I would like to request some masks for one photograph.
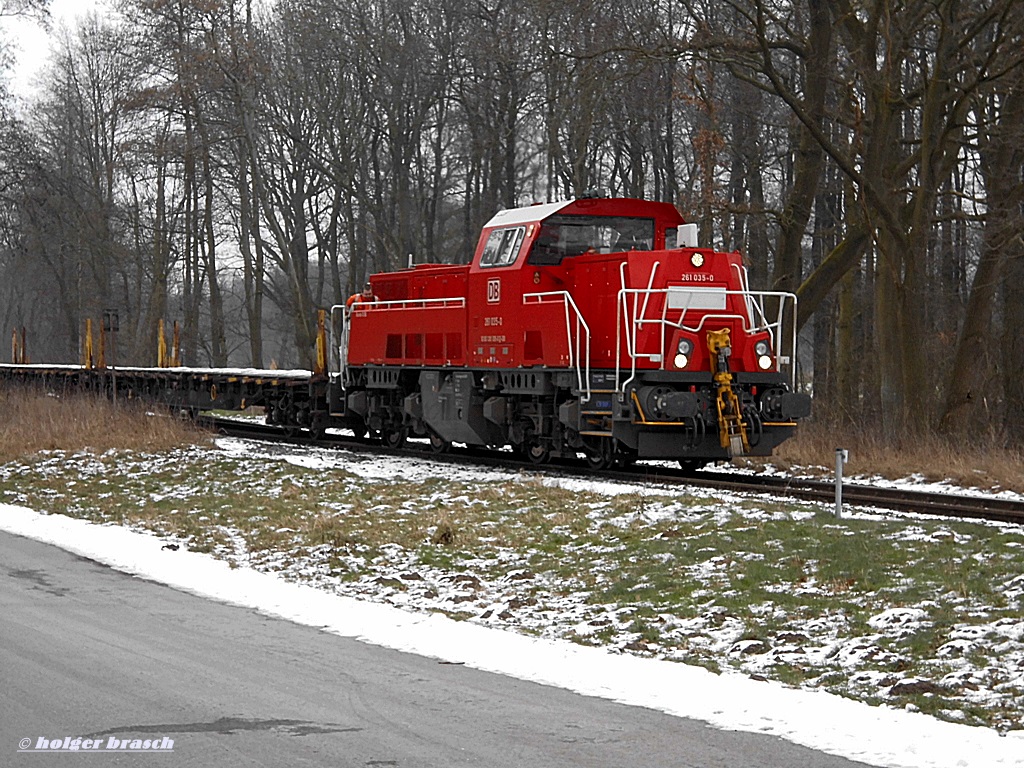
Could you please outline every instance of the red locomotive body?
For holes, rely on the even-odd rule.
[[[694,233],[671,204],[628,199],[585,199],[501,211],[485,225],[470,266],[425,265],[371,277],[373,299],[355,303],[344,315],[335,409],[353,429],[378,432],[388,444],[399,445],[409,434],[426,435],[439,451],[454,443],[510,446],[536,460],[584,453],[595,466],[643,458],[672,458],[690,466],[738,455],[770,455],[772,448],[792,433],[796,419],[809,414],[810,398],[794,392],[790,362],[795,354],[795,296],[749,291],[740,255],[696,247]]]

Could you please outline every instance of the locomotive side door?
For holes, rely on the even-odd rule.
[[[526,223],[492,229],[487,235],[470,271],[468,296],[469,324],[468,352],[471,367],[509,368],[519,365],[521,331],[522,295],[519,283],[520,255],[527,232]]]

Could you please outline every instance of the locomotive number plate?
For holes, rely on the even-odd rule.
[[[487,285],[487,303],[500,303],[501,280],[496,278],[497,279],[489,279]]]

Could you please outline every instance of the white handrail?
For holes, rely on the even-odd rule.
[[[665,348],[666,333],[660,334],[659,351],[655,353],[639,353],[636,346],[639,330],[645,325],[652,324],[699,334],[707,322],[719,320],[739,321],[745,333],[766,332],[775,357],[781,366],[788,365],[790,370],[790,385],[796,387],[796,323],[797,297],[793,293],[776,291],[721,290],[722,297],[741,296],[747,310],[747,316],[733,312],[713,313],[703,311],[695,325],[686,325],[687,313],[693,311],[687,306],[679,308],[680,316],[678,321],[668,320],[668,296],[671,290],[680,290],[679,286],[665,288],[620,288],[617,305],[617,324],[626,343],[626,351],[631,363],[630,376],[621,384],[621,344],[617,333],[616,356],[616,390],[621,396],[636,376],[637,362],[641,358],[655,360],[664,368],[666,364]],[[661,295],[663,299],[661,317],[646,317],[646,310],[653,295]],[[782,353],[787,310],[792,314],[789,326],[792,358],[787,361]],[[778,310],[774,319],[769,319],[765,311],[765,301],[770,298],[777,299]],[[741,278],[741,285],[746,286],[745,273]],[[643,308],[638,315],[641,295]]]
[[[382,301],[374,299],[367,301],[360,297],[351,306],[333,305],[330,311],[332,336],[336,323],[336,316],[341,315],[341,337],[337,343],[338,361],[338,372],[344,384],[348,366],[347,355],[350,339],[351,317],[354,312],[385,310],[398,311],[422,309],[463,309],[466,305],[466,297],[445,297]]]
[[[529,293],[523,295],[523,306],[529,305],[533,299],[538,304],[542,304],[549,300],[561,301],[564,307],[569,361],[569,365],[576,370],[579,391],[582,393],[581,402],[588,402],[591,397],[591,353],[590,328],[571,295],[565,291]],[[574,315],[576,323],[576,333],[573,335],[571,321]],[[585,344],[581,350],[581,341],[585,334]],[[574,343],[576,348],[574,353],[573,349]],[[579,333],[582,328],[583,334]]]
[[[464,308],[466,304],[466,297],[442,297],[440,298],[427,298],[383,301],[379,300],[366,301],[358,300],[352,307],[353,311],[366,310],[398,310],[421,309],[445,309]]]
[[[341,333],[336,346],[329,344],[332,349],[336,349],[338,356],[338,374],[344,387],[345,381],[345,375],[347,368],[347,352],[349,336],[348,314],[344,305],[337,304],[330,307],[330,333],[332,341],[337,323],[336,317],[340,317],[340,325]],[[331,360],[329,356],[328,363],[328,374],[331,374]]]
[[[645,320],[650,293],[655,292],[653,287],[655,276],[661,261],[655,261],[652,266],[648,281],[644,303],[638,319],[636,312],[636,302],[633,303],[630,327],[634,330],[631,337],[628,328],[624,327],[627,351],[632,363],[630,377],[620,385],[619,381],[621,376],[619,335],[616,331],[616,392],[622,396],[628,384],[636,377],[636,362],[639,357],[645,357],[649,359],[660,356],[660,362],[664,362],[664,341],[658,355],[640,355],[635,350],[636,336],[641,326],[648,322],[658,322],[654,320]],[[625,312],[625,303],[622,295],[626,284],[626,273],[627,262],[620,262],[620,300],[617,304],[617,314],[616,327],[618,328],[621,319],[620,308]]]

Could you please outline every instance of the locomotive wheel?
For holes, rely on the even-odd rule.
[[[586,460],[588,465],[592,470],[599,471],[609,469],[615,465],[616,461],[616,457],[614,445],[612,441],[606,438],[602,438],[596,448],[586,450]]]
[[[385,446],[391,449],[399,449],[404,445],[407,438],[407,432],[405,428],[389,428],[382,431],[382,440]]]
[[[451,443],[445,440],[435,433],[431,432],[429,436],[429,442],[432,453],[439,454],[447,453],[451,448]]]
[[[347,422],[345,426],[351,430],[355,439],[361,439],[367,436],[368,430],[364,420],[358,417]]]
[[[706,460],[698,459],[680,459],[678,462],[681,469],[687,473],[693,473],[710,463]]]
[[[551,455],[550,448],[540,443],[532,443],[526,447],[526,455],[530,462],[537,465],[546,464],[550,459]]]
[[[621,467],[628,467],[632,466],[638,461],[639,457],[636,450],[622,444],[619,444],[619,451],[616,457],[616,464]]]

